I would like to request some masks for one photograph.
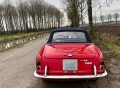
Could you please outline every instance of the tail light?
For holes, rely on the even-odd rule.
[[[41,56],[38,54],[36,57],[36,69],[39,70],[41,69]]]
[[[103,70],[104,70],[104,58],[103,54],[101,54],[99,59],[100,65],[100,69]]]
[[[104,65],[104,59],[103,54],[101,54],[99,60],[101,65]]]

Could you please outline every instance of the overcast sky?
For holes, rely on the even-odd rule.
[[[120,0],[116,1],[118,0],[114,0],[114,2],[111,2],[113,3],[109,5],[111,6],[106,6],[106,5],[105,1],[107,0],[98,0],[96,1],[100,1],[101,5],[102,5],[101,9],[102,11],[102,15],[113,14],[115,13],[119,13],[120,15]],[[61,9],[62,7],[63,9],[63,6],[60,0],[44,0],[46,1],[51,4],[52,4]],[[98,6],[94,8],[93,9],[93,16],[94,14],[94,17],[96,12],[96,16],[99,17],[100,17],[100,9],[97,9],[100,7]],[[87,15],[86,13],[86,17],[85,15],[86,18],[85,19],[88,23],[87,19],[88,21]]]
[[[114,3],[109,6],[111,7],[102,7],[102,10],[103,14],[113,13],[118,12],[120,12],[120,0],[116,1],[114,0]],[[63,6],[60,0],[44,0],[47,2],[53,5],[54,5],[60,9],[64,7]],[[100,2],[104,2],[106,0],[99,0]],[[1,3],[5,0],[0,0],[0,4]],[[17,0],[10,0],[14,2]],[[97,7],[93,10],[94,11],[98,8]],[[99,10],[98,9],[97,14],[99,14]],[[94,14],[94,12],[92,13]]]
[[[105,14],[103,15],[111,13],[112,14],[113,13],[120,12],[120,0],[116,1],[114,0],[114,2],[109,6],[111,7],[107,7],[106,5],[106,7],[102,7],[102,11],[103,13],[101,14]],[[48,2],[49,2],[49,3],[54,5],[58,7],[58,8],[62,8],[64,6],[62,5],[61,4],[60,0],[44,0]],[[106,0],[98,0],[101,1],[102,5],[105,6],[104,2]],[[96,7],[93,11],[97,10],[98,8]],[[97,14],[99,14],[99,10],[100,11],[99,9],[97,12]],[[95,13],[94,11],[93,14]]]
[[[112,3],[110,7],[102,7],[102,10],[103,14],[111,13],[120,12],[120,0],[116,1],[118,0],[115,1],[115,0],[114,1],[113,5]],[[57,7],[61,9],[63,6],[60,0],[44,0],[47,2],[51,4],[56,6]],[[99,0],[100,2],[104,2],[106,0]],[[5,0],[0,0],[0,4],[1,3]],[[10,0],[14,2],[17,0]],[[97,8],[96,7],[96,9],[97,9]],[[98,10],[98,12],[99,12],[99,11]]]
[[[116,1],[114,0],[114,2],[110,6],[105,6],[106,4],[101,5],[103,6],[102,8],[102,13],[104,16],[105,14],[109,14],[109,13],[113,14],[113,13],[120,12],[120,0]],[[99,13],[100,10],[99,9],[97,13]],[[95,9],[98,9],[96,8],[94,9],[95,12]],[[105,0],[103,0],[104,2]],[[104,6],[105,6],[105,7]],[[94,13],[94,12],[93,13]]]
[[[114,2],[109,6],[111,7],[102,7],[102,15],[105,15],[111,13],[112,14],[116,13],[120,13],[120,0],[116,1],[118,0],[114,0]],[[63,7],[63,6],[60,0],[44,0],[47,2],[51,4],[56,6],[57,8],[62,9]],[[93,15],[95,15],[95,11],[100,7],[97,7],[93,9]],[[101,15],[100,14],[100,8],[96,13],[97,16]],[[96,0],[99,1],[103,4],[106,0]],[[0,0],[0,4],[1,3],[5,0]],[[17,0],[10,0],[14,2]],[[104,3],[104,5],[105,5],[105,4]]]
[[[56,7],[61,8],[60,3],[61,5],[61,1],[59,0],[44,0],[51,4],[55,5]]]

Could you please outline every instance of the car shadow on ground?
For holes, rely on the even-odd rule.
[[[40,79],[38,79],[35,84],[30,87],[27,88],[98,88],[96,86],[96,82],[94,81],[78,80],[74,81],[44,81]]]
[[[36,84],[33,86],[29,88],[78,88],[82,87],[83,88],[88,88],[86,87],[87,83],[86,81],[80,81],[82,80],[78,81],[44,81],[40,79],[38,79]]]
[[[44,81],[40,79],[37,79],[35,84],[30,87],[27,88],[112,88],[108,86],[110,85],[109,84],[106,78],[102,78],[96,81],[88,81],[84,80],[70,81]]]

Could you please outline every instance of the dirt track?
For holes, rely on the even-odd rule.
[[[35,58],[37,54],[37,53],[42,45],[46,43],[46,37],[39,39],[31,42],[27,44],[22,47],[17,48],[13,49],[10,50],[2,53],[0,53],[0,88],[120,88],[120,65],[119,65],[119,69],[118,66],[118,65],[116,65],[118,61],[111,61],[112,59],[107,61],[106,67],[110,74],[109,73],[108,77],[102,78],[100,79],[96,82],[91,82],[93,81],[88,82],[83,80],[84,81],[66,82],[44,82],[40,79],[36,78],[33,76],[33,72],[35,71]],[[119,70],[114,71],[114,69],[118,69]],[[116,81],[116,76],[117,75],[118,76]],[[119,63],[120,63],[120,59],[119,58]],[[113,74],[117,74],[115,75]],[[112,68],[113,67],[115,68]],[[115,83],[117,84],[114,84]]]

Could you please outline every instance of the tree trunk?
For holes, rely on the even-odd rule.
[[[117,23],[117,17],[116,19],[116,25]]]
[[[94,35],[94,33],[92,29],[93,25],[92,12],[92,0],[87,0],[88,9],[88,13],[89,23],[89,30],[91,38],[95,38]]]

